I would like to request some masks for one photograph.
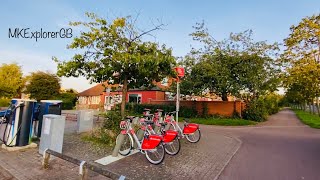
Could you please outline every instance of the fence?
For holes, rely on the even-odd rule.
[[[304,104],[305,105],[298,104],[300,105],[296,104],[291,104],[290,106],[297,109],[302,109],[308,112],[313,114],[317,114],[320,115],[320,106],[319,106],[316,104],[310,104],[312,105]]]
[[[60,158],[71,163],[79,165],[79,179],[83,180],[87,180],[88,178],[88,170],[94,171],[95,172],[99,174],[112,179],[113,180],[125,180],[130,179],[122,175],[120,175],[116,173],[106,169],[102,169],[102,168],[96,165],[89,162],[84,161],[80,160],[74,158],[54,151],[49,149],[44,150],[42,165],[44,169],[48,169],[49,165],[49,164],[50,155]]]
[[[231,116],[236,112],[237,113],[241,116],[243,114],[241,114],[243,110],[245,107],[245,103],[241,101],[180,101],[180,106],[182,107],[186,107],[195,109],[199,115],[203,114],[212,115],[218,115],[230,117]],[[149,99],[148,105],[149,104],[172,105],[175,105],[176,101],[156,100]],[[203,111],[208,111],[206,112]]]

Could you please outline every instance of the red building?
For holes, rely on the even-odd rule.
[[[120,87],[119,89],[119,85],[108,85],[106,82],[104,87],[102,84],[99,84],[80,93],[79,92],[78,98],[79,96],[77,108],[80,109],[109,109],[115,105],[116,104],[121,103],[122,97],[122,91]],[[165,91],[162,91],[157,85],[156,87],[149,90],[139,89],[132,89],[128,91],[126,99],[127,102],[140,103],[148,103],[151,99],[154,100],[165,100],[166,98]],[[114,91],[108,92],[108,88],[105,87],[114,88],[118,88]]]

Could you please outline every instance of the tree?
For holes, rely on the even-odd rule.
[[[320,14],[309,17],[303,18],[301,22],[297,25],[291,26],[290,30],[291,32],[289,36],[284,40],[286,48],[282,56],[287,65],[285,73],[284,85],[288,88],[288,92],[286,93],[299,95],[294,100],[305,103],[313,103],[315,98],[320,97]],[[320,112],[319,107],[318,108],[318,112]],[[302,102],[301,97],[303,100]]]
[[[93,21],[89,22],[75,22],[70,24],[77,26],[81,25],[88,28],[89,32],[82,32],[80,36],[73,39],[73,42],[67,47],[71,49],[83,49],[83,53],[75,54],[71,60],[67,61],[58,61],[57,58],[53,58],[58,64],[58,75],[70,77],[84,76],[92,82],[101,83],[107,81],[122,85],[122,93],[121,114],[123,118],[125,114],[125,104],[128,89],[138,87],[149,87],[153,86],[152,82],[161,80],[168,75],[174,76],[173,68],[175,64],[175,59],[172,55],[171,49],[167,49],[165,45],[160,46],[152,42],[142,40],[143,37],[149,35],[152,31],[160,30],[163,24],[158,25],[148,30],[142,31],[135,26],[136,19],[128,17],[117,18],[110,22],[91,13],[85,13]]]
[[[306,59],[300,59],[300,60],[293,63],[292,67],[287,69],[288,74],[285,80],[284,81],[284,85],[290,90],[292,91],[289,91],[291,94],[293,89],[297,97],[293,98],[298,102],[308,103],[312,103],[313,104],[314,99],[320,96],[320,63],[318,63],[313,59],[310,60]],[[319,112],[319,107],[318,110]]]
[[[276,76],[279,72],[279,66],[274,59],[277,55],[277,51],[279,50],[277,43],[269,44],[264,41],[255,42],[252,38],[253,32],[249,30],[239,33],[231,33],[229,38],[219,41],[215,39],[209,34],[208,29],[204,27],[204,23],[196,23],[195,30],[191,35],[193,39],[203,44],[203,47],[197,50],[193,50],[193,57],[196,53],[196,61],[193,66],[190,79],[197,89],[206,90],[221,96],[222,100],[227,101],[228,99],[228,95],[238,95],[242,91],[246,91],[257,97],[263,92],[276,90],[277,85]]]
[[[60,100],[62,100],[63,104],[62,102],[62,109],[67,110],[69,110],[73,108],[73,106],[74,108],[78,99],[77,96],[78,94],[76,90],[72,89],[67,89],[60,92],[60,93],[56,98]]]
[[[301,22],[297,25],[296,26],[294,25],[290,27],[290,29],[291,33],[290,33],[289,37],[284,40],[286,48],[284,55],[284,59],[288,61],[295,61],[308,58],[309,59],[313,59],[319,63],[320,63],[320,14],[317,14],[310,17],[303,18]]]
[[[3,97],[10,98],[14,97],[18,95],[22,87],[23,83],[22,78],[22,74],[21,67],[16,64],[2,64],[2,66],[0,66],[0,98]]]
[[[27,85],[26,83],[25,93],[30,94],[30,98],[38,100],[53,99],[54,99],[59,95],[60,91],[60,81],[59,77],[55,74],[54,74],[47,72],[43,72],[39,71],[37,72],[33,72],[28,78]]]

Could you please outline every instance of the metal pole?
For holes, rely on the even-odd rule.
[[[178,120],[179,114],[178,116],[179,112],[179,102],[180,96],[179,81],[179,77],[177,80],[177,88],[176,103],[176,122],[178,122]]]
[[[108,94],[107,99],[107,106],[106,110],[108,111],[109,110],[110,102],[110,90],[111,90],[108,86],[107,91],[107,96]]]
[[[117,157],[118,155],[119,149],[120,151],[121,146],[124,141],[125,136],[124,135],[120,133],[118,141],[115,146],[114,151],[113,149],[112,155],[113,157]]]

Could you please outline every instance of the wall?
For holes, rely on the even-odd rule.
[[[235,110],[241,116],[242,111],[245,107],[245,103],[244,103],[240,101],[180,101],[180,106],[182,107],[195,108],[200,116],[203,112],[204,107],[208,107],[208,115],[213,115],[232,116]],[[176,101],[153,100],[149,100],[148,104],[152,104],[175,105]]]

